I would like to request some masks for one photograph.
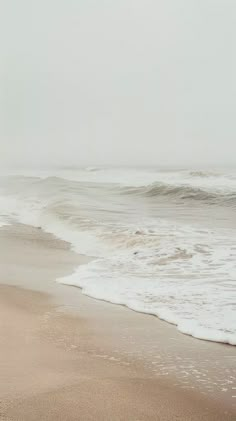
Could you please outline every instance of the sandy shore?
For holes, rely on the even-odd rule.
[[[0,277],[2,285],[0,289],[0,419],[25,421],[44,420],[135,420],[215,420],[234,420],[236,415],[235,403],[236,387],[236,348],[198,340],[181,334],[172,326],[153,317],[136,313],[124,308],[88,298],[82,295],[80,290],[55,283],[56,278],[69,274],[79,263],[83,263],[86,259],[71,252],[67,244],[42,231],[21,225],[7,227],[0,229]]]

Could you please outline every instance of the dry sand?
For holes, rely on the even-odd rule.
[[[200,341],[181,334],[172,326],[153,317],[136,313],[122,307],[94,300],[82,295],[78,289],[55,284],[56,278],[70,273],[77,264],[87,260],[70,251],[67,244],[42,231],[21,225],[1,228],[0,233],[0,278],[3,284],[0,288],[0,419],[25,421],[54,420],[72,421],[77,420],[199,420],[235,420],[236,414],[234,403],[236,392],[235,385],[235,347]]]

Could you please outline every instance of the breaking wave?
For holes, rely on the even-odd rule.
[[[232,206],[236,206],[236,192],[227,192],[208,190],[197,187],[185,185],[176,185],[165,183],[155,183],[150,185],[141,187],[132,187],[123,189],[124,194],[137,195],[143,196],[151,198],[165,197],[169,199],[172,199],[184,201],[192,200],[205,202],[207,204],[215,204],[220,205],[220,204]]]
[[[236,346],[236,304],[235,284],[236,274],[235,263],[236,259],[234,213],[229,207],[236,205],[236,177],[231,175],[209,176],[179,172],[162,173],[135,171],[93,170],[68,171],[57,171],[48,173],[6,176],[0,178],[0,224],[13,223],[18,222],[39,227],[70,243],[74,251],[94,258],[91,262],[78,268],[74,274],[58,281],[80,287],[85,294],[112,302],[125,305],[134,310],[155,315],[177,326],[180,331],[198,338],[229,343]],[[221,226],[222,217],[226,218],[233,213],[230,229]],[[216,223],[216,209],[215,205],[220,205],[220,228]],[[161,203],[168,212],[168,217],[158,213]],[[204,205],[203,220],[199,218],[198,209],[202,210]],[[206,213],[212,222],[209,229]]]

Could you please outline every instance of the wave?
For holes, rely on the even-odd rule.
[[[102,260],[100,259],[79,267],[72,275],[62,278],[57,279],[57,282],[71,286],[79,287],[84,295],[116,304],[123,305],[137,312],[144,313],[156,316],[160,319],[177,326],[178,330],[183,333],[199,339],[236,345],[235,316],[234,302],[232,297],[233,291],[233,282],[231,291],[226,291],[219,285],[215,286],[213,281],[212,283],[202,280],[200,283],[195,281],[173,282],[173,279],[164,278],[154,279],[151,283],[149,278],[142,282],[139,277],[130,277],[117,271],[117,265],[110,259]],[[128,264],[131,261],[127,259],[124,263]]]
[[[97,175],[89,179],[78,180],[76,175],[70,174],[71,180],[58,173],[50,176],[34,177],[14,176],[0,180],[0,223],[18,222],[39,227],[70,243],[74,251],[96,258],[91,263],[79,268],[71,277],[61,280],[61,282],[81,287],[86,294],[115,303],[123,304],[137,311],[153,314],[171,323],[175,323],[180,331],[199,338],[229,343],[236,345],[235,318],[235,266],[236,252],[233,231],[225,234],[211,228],[210,231],[202,226],[180,221],[153,216],[153,201],[149,210],[150,201],[168,200],[168,206],[175,217],[177,208],[176,201],[192,201],[210,204],[235,204],[236,200],[233,185],[226,184],[227,188],[221,188],[218,182],[213,186],[185,185],[180,182],[183,178],[167,180],[160,182],[150,183],[145,179],[146,185],[128,186],[129,177],[124,174],[125,184],[115,182],[118,178],[99,179]],[[215,215],[214,208],[210,209],[213,220]],[[196,212],[189,215],[195,219]],[[138,179],[144,181],[142,173]],[[133,197],[138,195],[138,201]],[[227,182],[222,179],[222,184]]]
[[[154,183],[148,186],[138,187],[134,187],[124,188],[123,191],[124,194],[137,195],[152,198],[156,198],[160,197],[184,201],[191,200],[200,201],[204,202],[209,205],[214,204],[222,204],[232,206],[230,205],[236,206],[236,192],[224,192],[215,190],[208,190],[201,188],[193,186],[187,185],[176,185],[165,183]]]
[[[208,205],[223,205],[236,207],[236,184],[234,181],[230,186],[230,180],[224,180],[224,184],[218,184],[214,181],[212,184],[198,185],[190,182],[184,183],[178,180],[169,182],[167,181],[159,181],[143,185],[122,185],[116,181],[109,180],[101,182],[96,182],[96,178],[90,181],[84,180],[73,180],[58,176],[52,175],[43,178],[37,177],[13,176],[8,178],[8,186],[15,185],[17,180],[21,188],[41,188],[50,190],[57,189],[68,191],[75,190],[79,192],[94,189],[92,188],[107,190],[107,194],[116,194],[141,197],[145,198],[171,200],[188,203],[188,201],[198,201]],[[97,169],[88,170],[96,174]],[[199,174],[199,172],[194,172],[194,174]]]
[[[121,194],[138,196],[156,199],[161,198],[171,200],[171,199],[183,202],[192,201],[199,201],[208,205],[219,205],[236,206],[236,191],[225,191],[220,188],[202,188],[197,186],[189,185],[174,184],[165,182],[156,182],[145,186],[129,187],[122,187],[116,183],[101,183],[100,188],[107,186],[111,192],[118,192]],[[69,181],[60,177],[53,177],[51,176],[44,180],[38,180],[38,183],[55,184],[67,187]],[[73,183],[80,191],[89,188],[97,187],[97,184],[93,182],[82,182],[74,181]],[[72,186],[72,181],[70,181],[70,189]]]
[[[204,171],[196,170],[194,171],[190,171],[189,174],[191,177],[200,177],[204,178],[213,177],[218,177],[222,175],[218,172],[208,171]]]
[[[107,187],[111,193],[117,193],[126,195],[130,195],[156,199],[161,198],[170,200],[172,199],[176,201],[186,202],[191,201],[198,201],[210,205],[219,205],[236,206],[236,189],[225,189],[220,186],[207,186],[201,187],[189,184],[183,184],[163,182],[156,182],[141,186],[122,186],[116,182],[115,183],[109,182],[97,183],[93,181],[86,181],[68,180],[62,177],[51,176],[44,179],[44,180],[38,178],[37,183],[42,184],[55,185],[68,188],[68,186],[72,189],[72,185],[81,191],[99,186],[105,188]]]

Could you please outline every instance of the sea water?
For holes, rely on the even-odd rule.
[[[73,274],[57,281],[66,284],[80,287],[85,294],[117,304],[122,304],[136,311],[154,315],[176,325],[181,332],[203,339],[228,343],[236,346],[236,172],[232,170],[201,171],[192,169],[120,168],[115,169],[90,167],[85,169],[77,168],[58,168],[36,171],[27,170],[13,171],[0,175],[0,225],[18,222],[39,227],[70,243],[72,249],[78,253],[87,255],[93,258],[88,264],[79,266]]]

